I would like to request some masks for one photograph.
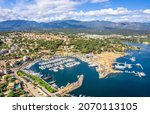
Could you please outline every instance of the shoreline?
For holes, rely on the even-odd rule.
[[[121,71],[116,70],[113,68],[113,64],[116,60],[117,59],[126,55],[125,53],[121,52],[114,53],[112,52],[105,52],[101,53],[97,59],[98,67],[96,69],[99,74],[99,78],[106,78],[109,74],[114,73],[120,73]]]
[[[126,53],[124,52],[103,52],[100,54],[91,54],[93,53],[89,54],[73,53],[68,53],[66,52],[61,55],[63,56],[68,56],[75,57],[83,61],[88,63],[90,65],[96,67],[96,71],[98,72],[99,76],[99,78],[106,78],[109,74],[114,73],[119,73],[122,72],[114,69],[113,68],[112,64],[114,63],[116,59],[122,57],[126,55]],[[89,56],[91,57],[86,57]]]
[[[112,64],[114,63],[116,59],[122,57],[126,55],[125,53],[121,53],[107,52],[103,52],[100,54],[94,55],[93,58],[85,59],[83,60],[83,58],[80,59],[82,60],[90,64],[91,65],[96,66],[96,71],[98,72],[100,80],[102,78],[106,78],[109,74],[114,73],[120,73],[120,71],[113,69],[113,68]]]
[[[60,53],[57,55],[62,56],[68,56],[77,58],[83,61],[88,63],[90,67],[91,64],[91,67],[96,67],[96,71],[98,72],[100,80],[102,78],[106,78],[109,74],[114,73],[118,73],[122,72],[114,69],[113,68],[112,64],[114,63],[116,59],[122,57],[126,55],[126,53],[124,52],[103,52],[100,54],[91,54],[93,53],[89,54],[73,53],[66,52],[61,54]],[[45,58],[40,58],[41,61],[42,60],[46,60]],[[33,63],[31,63],[27,65],[31,66],[29,65]],[[35,60],[38,61],[39,59]],[[89,56],[91,57],[88,57]]]

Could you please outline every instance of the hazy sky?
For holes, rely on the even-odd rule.
[[[11,20],[19,20],[17,19],[24,20],[28,20],[40,22],[46,22],[58,20],[72,20],[70,19],[86,21],[89,20],[100,20],[113,21],[117,22],[119,21],[140,22],[150,22],[150,0],[0,0],[0,21]]]

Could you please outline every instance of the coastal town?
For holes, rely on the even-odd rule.
[[[57,33],[43,32],[45,33],[39,32],[4,32],[0,34],[0,97],[42,97],[73,96],[68,93],[82,86],[84,79],[83,75],[77,75],[77,81],[69,84],[62,88],[57,87],[56,82],[47,83],[46,80],[52,77],[41,78],[41,74],[35,73],[29,69],[32,65],[39,61],[46,61],[40,63],[39,69],[43,70],[47,68],[51,71],[57,72],[66,68],[70,68],[80,64],[80,62],[75,60],[76,58],[88,63],[90,67],[95,67],[97,72],[99,73],[99,78],[106,78],[109,74],[114,73],[118,73],[121,71],[114,69],[113,65],[116,59],[120,57],[124,57],[126,55],[125,50],[139,50],[140,48],[133,46],[131,46],[121,43],[126,41],[131,42],[135,42],[142,43],[147,45],[150,44],[149,35],[131,35],[127,36],[116,34],[104,35],[88,34],[84,33],[74,34],[66,34],[62,32]],[[134,73],[141,77],[146,75],[142,72],[138,72]],[[115,68],[121,68],[118,63]],[[128,65],[130,64],[125,64],[126,67],[132,67]],[[137,66],[143,67],[139,63]],[[134,58],[131,58],[131,61],[134,61]]]

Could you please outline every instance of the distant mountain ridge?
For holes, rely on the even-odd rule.
[[[52,30],[74,30],[81,31],[82,33],[82,29],[84,31],[88,31],[103,32],[118,32],[116,31],[123,32],[127,31],[129,32],[134,31],[132,32],[137,31],[137,32],[139,31],[143,32],[150,33],[150,23],[144,23],[132,22],[134,23],[128,22],[118,22],[102,21],[86,21],[68,20],[56,21],[45,23],[44,22],[40,23],[34,21],[18,20],[10,20],[6,21],[0,22],[0,30],[1,32],[6,31],[34,31],[41,30],[39,31]]]

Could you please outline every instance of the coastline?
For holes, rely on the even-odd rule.
[[[103,52],[100,54],[92,54],[94,53],[87,54],[83,54],[79,52],[75,53],[66,52],[60,53],[61,52],[55,54],[57,57],[57,55],[62,56],[69,56],[77,58],[83,61],[88,63],[90,67],[95,67],[97,72],[98,72],[100,80],[102,78],[106,78],[109,74],[114,73],[119,73],[122,71],[115,70],[112,65],[113,65],[113,64],[116,60],[116,59],[124,56],[127,54],[124,52]],[[49,58],[47,57],[44,57],[40,58],[41,60],[44,59],[42,60],[46,60]],[[35,60],[37,61],[33,61],[36,62],[39,60],[39,59]]]
[[[114,63],[116,59],[122,57],[126,55],[126,53],[124,52],[103,52],[100,54],[89,54],[73,53],[69,53],[66,52],[61,54],[63,56],[70,56],[75,57],[83,61],[88,63],[88,64],[92,66],[96,66],[96,70],[99,74],[99,78],[106,78],[109,74],[114,73],[118,73],[122,72],[114,69],[113,68],[112,64]],[[86,57],[89,56],[91,57]]]
[[[122,57],[126,55],[126,54],[122,52],[123,53],[119,52],[115,53],[111,52],[104,52],[100,54],[99,54],[97,59],[94,61],[97,61],[98,67],[96,69],[99,74],[99,78],[106,78],[109,74],[114,73],[120,73],[120,71],[113,69],[112,63],[113,64],[114,63],[116,59]]]

